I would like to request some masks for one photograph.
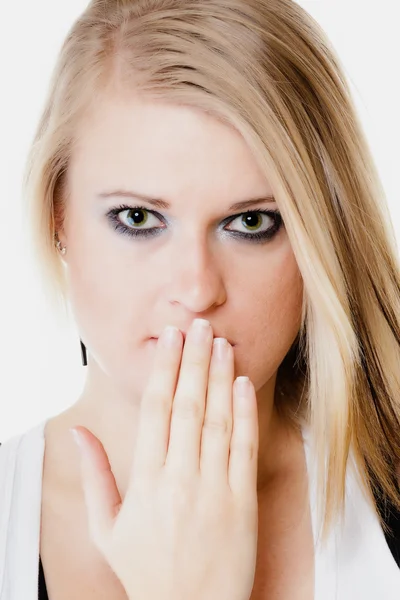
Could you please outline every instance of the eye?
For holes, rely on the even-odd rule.
[[[223,223],[226,227],[239,220],[243,230],[225,229],[223,230],[230,232],[232,237],[256,243],[265,243],[275,237],[283,225],[283,221],[279,210],[271,210],[253,209],[238,215],[234,215],[224,220]],[[157,227],[157,222],[164,222],[163,217],[159,216],[153,211],[141,206],[131,207],[125,205],[121,205],[111,209],[106,215],[110,222],[113,228],[121,234],[139,239],[159,235],[166,227]],[[267,222],[263,229],[261,228],[264,222]],[[122,218],[123,213],[126,213],[125,218]],[[268,227],[268,220],[272,223]]]
[[[125,221],[129,227],[142,230],[151,228],[157,224],[157,220],[152,223],[150,218],[156,219],[154,213],[143,207],[138,206],[133,208],[131,207],[122,207],[112,210],[117,217],[124,212],[126,213]],[[143,227],[147,224],[150,227]]]
[[[248,211],[230,221],[230,224],[238,220],[240,225],[243,225],[244,229],[243,233],[249,233],[254,232],[261,233],[260,229],[264,221],[264,232],[271,229],[271,224],[268,225],[268,221],[273,221],[272,216],[277,213],[270,214],[274,211],[252,210],[253,211]],[[267,225],[265,226],[265,221],[267,221]]]

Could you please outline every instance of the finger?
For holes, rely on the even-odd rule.
[[[142,398],[132,469],[135,477],[148,478],[161,469],[165,463],[170,432],[170,426],[171,408],[177,380],[182,352],[182,335],[178,328],[169,327],[164,330],[157,343],[154,365],[148,384]]]
[[[121,499],[110,464],[108,457],[100,440],[96,437],[86,428],[80,426],[73,428],[78,432],[78,437],[73,436],[75,441],[79,446],[81,475],[89,528],[92,539],[100,550],[107,547],[107,540],[113,527],[115,519],[119,512],[121,505]]]
[[[208,380],[208,375],[211,353],[213,334],[209,322],[201,319],[195,319],[186,338],[178,382],[172,406],[169,446],[165,466],[169,472],[181,476],[189,476],[199,473],[199,464],[201,433],[203,423]]]
[[[205,482],[214,485],[218,483],[228,483],[228,471],[229,453],[233,421],[232,408],[232,401],[234,373],[233,348],[224,338],[215,338],[210,367],[205,417],[202,431],[200,461],[200,471]]]
[[[230,446],[229,469],[229,482],[232,492],[245,503],[254,499],[252,494],[257,492],[257,475],[259,438],[257,404],[254,387],[249,379],[247,383],[242,380],[247,378],[238,377],[235,381],[233,388],[233,426]]]

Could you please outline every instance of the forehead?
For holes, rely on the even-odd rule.
[[[140,188],[142,192],[164,197],[197,192],[201,194],[213,193],[227,195],[231,199],[241,199],[248,194],[271,192],[265,177],[259,168],[247,144],[237,130],[196,108],[159,102],[153,100],[108,98],[102,101],[88,119],[81,124],[77,134],[77,141],[71,161],[69,174],[72,186],[81,185],[95,186],[97,191],[111,186]]]

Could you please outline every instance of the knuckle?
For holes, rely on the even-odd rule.
[[[154,389],[144,396],[141,408],[145,413],[155,413],[160,412],[164,414],[169,412],[171,407],[170,399],[166,395],[161,389]]]
[[[173,404],[172,415],[181,418],[188,419],[186,418],[192,419],[194,418],[199,419],[203,414],[203,405],[189,396],[181,396],[176,398]]]
[[[208,415],[206,415],[203,425],[203,429],[213,432],[217,432],[219,434],[226,435],[230,430],[230,419],[222,417],[224,416],[219,417]]]
[[[215,368],[210,370],[210,375],[209,379],[210,381],[210,385],[215,385],[219,387],[226,386],[227,382],[227,376],[226,372],[227,371],[222,368]]]
[[[194,352],[190,357],[188,363],[189,361],[189,366],[191,369],[204,371],[205,365],[205,359],[204,355],[197,352]]]
[[[250,461],[252,460],[255,454],[255,449],[253,445],[245,442],[240,442],[236,441],[236,442],[231,443],[230,452],[233,453],[239,453],[241,457],[248,459]]]

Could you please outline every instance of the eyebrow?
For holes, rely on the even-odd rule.
[[[121,190],[115,190],[113,191],[99,193],[97,197],[101,199],[107,199],[112,197],[129,198],[147,202],[153,206],[166,210],[170,209],[170,205],[166,200],[159,198],[155,198],[142,194],[137,193],[133,191]],[[240,210],[245,209],[250,206],[258,205],[267,202],[271,202],[275,201],[275,197],[271,194],[260,197],[256,197],[234,203],[228,209],[229,211],[234,210]]]

